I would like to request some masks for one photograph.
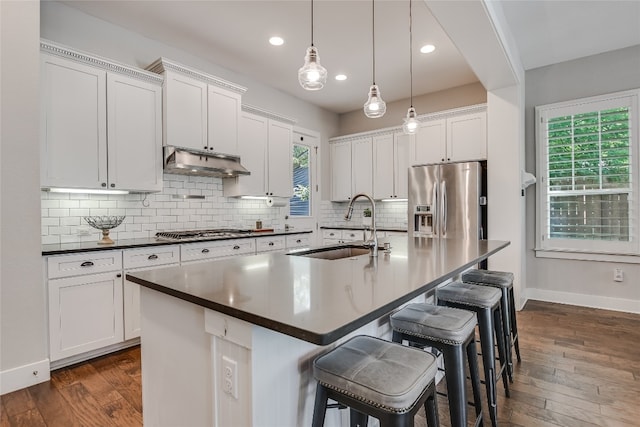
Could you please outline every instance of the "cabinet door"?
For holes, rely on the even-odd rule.
[[[413,164],[424,164],[441,163],[447,161],[446,146],[446,119],[427,121],[421,124],[415,138],[415,159]]]
[[[394,198],[399,198],[404,199],[408,198],[408,169],[413,162],[412,149],[414,142],[414,136],[401,133],[396,133],[394,136],[394,153],[393,157],[394,161]]]
[[[108,172],[109,188],[143,191],[162,191],[162,132],[161,87],[128,77],[109,73],[107,77],[108,150]]]
[[[241,95],[210,84],[208,87],[208,130],[207,130],[209,150],[219,153],[238,155],[238,140],[239,120],[241,112]]]
[[[487,157],[486,150],[487,137],[486,132],[486,112],[481,112],[477,113],[473,113],[447,119],[447,146],[448,160],[455,161],[484,160]]]
[[[374,199],[385,199],[393,197],[394,193],[394,134],[373,137],[374,168],[373,171],[373,191]]]
[[[42,54],[41,65],[42,91],[41,110],[41,187],[93,188],[93,189],[107,188],[106,93],[106,72],[98,69],[59,58]]]
[[[352,154],[352,190],[353,194],[363,193],[371,195],[373,192],[373,159],[372,140],[370,136],[366,138],[359,139],[351,142]]]
[[[49,280],[49,294],[50,359],[54,361],[103,347],[123,341],[123,282],[121,273],[112,272],[108,273]]]
[[[268,131],[268,119],[264,117],[248,113],[242,113],[240,120],[238,149],[242,164],[250,171],[250,175],[228,178],[223,180],[224,188],[224,195],[228,197],[237,196],[264,196],[267,191],[266,186],[266,163]]]
[[[351,172],[352,168],[351,161],[351,143],[347,141],[330,143],[331,169],[331,189],[332,187],[331,198],[332,201],[346,201],[350,199],[352,193],[351,180]]]
[[[268,173],[268,192],[270,196],[274,196],[290,198],[293,194],[292,145],[292,126],[287,124],[272,120],[269,120],[268,133],[267,167]]]
[[[165,145],[173,145],[181,147],[203,150],[208,148],[207,133],[207,96],[208,84],[173,72],[165,72],[164,92],[165,132],[164,131]]]

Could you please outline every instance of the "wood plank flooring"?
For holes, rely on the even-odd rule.
[[[533,301],[529,301],[518,317],[522,363],[517,364],[510,398],[505,398],[502,386],[498,387],[499,422],[501,426],[548,426],[587,427],[591,426],[620,427],[640,426],[640,315]],[[11,426],[115,426],[132,427],[142,425],[140,358],[139,348],[135,347],[78,365],[52,372],[51,381],[4,395],[0,399],[0,427]],[[444,397],[439,397],[439,410],[442,426],[449,426],[448,408]],[[426,425],[423,415],[416,420],[416,426]],[[485,426],[490,424],[487,416]]]

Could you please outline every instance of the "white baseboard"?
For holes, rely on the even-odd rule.
[[[618,298],[581,294],[530,288],[526,289],[526,300],[536,300],[595,308],[640,314],[640,301]]]
[[[50,380],[50,363],[48,358],[43,360],[3,371],[0,371],[0,395],[2,395],[43,382]]]

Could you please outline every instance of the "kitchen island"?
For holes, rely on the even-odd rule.
[[[423,299],[426,292],[507,246],[509,242],[390,237],[391,252],[379,252],[377,259],[362,255],[330,260],[292,254],[263,254],[128,274],[127,279],[141,285],[143,406],[145,425],[286,426],[310,425],[315,385],[311,370],[312,361],[319,354],[356,333],[389,337],[387,314],[409,301]],[[325,425],[341,425],[341,411],[329,410]]]

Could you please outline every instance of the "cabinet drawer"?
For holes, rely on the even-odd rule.
[[[208,333],[249,349],[252,349],[252,325],[244,321],[207,309],[205,311],[205,331]]]
[[[281,250],[285,249],[285,236],[274,236],[272,237],[264,237],[256,239],[256,252],[263,252]]]
[[[112,251],[90,252],[69,255],[51,256],[47,258],[47,272],[48,278],[56,278],[77,276],[81,275],[122,270],[122,251],[117,250]]]
[[[218,258],[238,255],[251,254],[255,254],[255,239],[233,239],[220,241],[185,244],[181,245],[181,261],[184,262]]]
[[[342,230],[342,240],[346,242],[355,241],[364,239],[364,235],[363,230]]]
[[[139,249],[129,249],[123,251],[123,263],[124,269],[147,267],[150,267],[181,262],[180,261],[180,247],[177,245],[172,245],[168,246],[163,246],[147,247]]]
[[[325,229],[322,231],[323,235],[322,234],[323,239],[335,239],[337,240],[342,239],[342,232],[341,230],[333,229]]]
[[[297,235],[286,235],[286,247],[291,248],[306,247],[311,246],[311,234],[301,234]]]

